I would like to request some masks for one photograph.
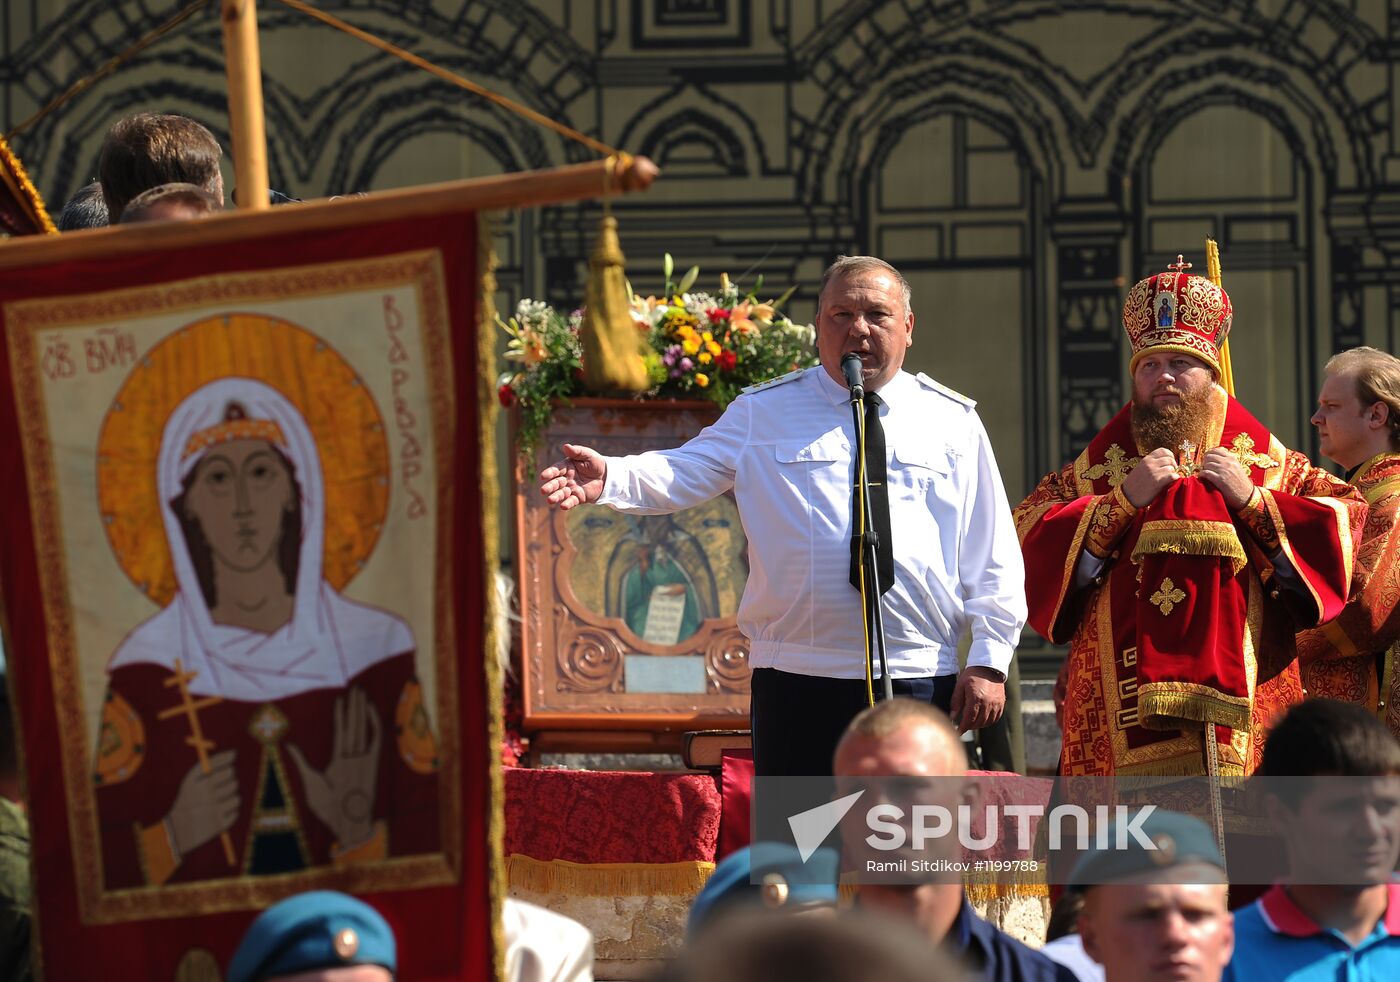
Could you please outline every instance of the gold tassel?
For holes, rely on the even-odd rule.
[[[592,392],[617,391],[642,392],[650,387],[648,372],[643,357],[643,340],[631,314],[625,280],[625,260],[620,247],[616,217],[606,213],[600,224],[598,238],[591,258],[586,297],[586,310],[580,333],[582,345],[585,387]]]

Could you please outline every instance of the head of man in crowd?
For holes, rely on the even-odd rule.
[[[1271,823],[1283,838],[1289,858],[1289,885],[1331,885],[1357,891],[1379,886],[1381,897],[1400,857],[1400,744],[1377,717],[1359,705],[1319,697],[1294,705],[1269,733],[1258,774],[1266,779],[1266,805]]]
[[[57,229],[61,232],[75,231],[108,226],[108,212],[100,181],[93,180],[70,197],[63,206],[55,222]]]
[[[961,778],[966,772],[966,753],[955,729],[944,712],[920,700],[897,698],[879,702],[854,718],[835,751],[834,768],[839,793],[865,779]],[[885,875],[863,877],[858,892],[861,907],[910,919],[935,941],[940,941],[954,923],[963,902],[961,879],[951,878],[942,883],[936,876],[914,875],[906,878]],[[934,780],[918,791],[920,803],[928,804],[934,796],[969,799],[942,803],[955,809],[958,804],[975,804],[976,784]],[[865,841],[867,829],[860,823],[843,824],[847,858],[858,867],[871,855]],[[898,795],[904,785],[914,786],[919,782],[906,780],[892,782],[881,791]],[[919,854],[924,858],[952,858],[956,856],[935,856],[927,848]],[[950,848],[956,847],[956,836],[941,840]],[[879,859],[897,858],[897,854],[881,853]]]
[[[1172,270],[1144,279],[1133,287],[1124,303],[1123,322],[1134,351],[1129,365],[1133,383],[1132,428],[1139,444],[1145,451],[1164,447],[1175,452],[1185,439],[1202,446],[1211,412],[1211,393],[1220,375],[1219,352],[1233,320],[1228,296],[1207,279]]]
[[[819,848],[805,859],[796,847],[786,843],[761,841],[734,852],[720,861],[693,903],[687,925],[687,936],[694,938],[729,914],[740,913],[750,917],[768,912],[829,915],[834,914],[838,899],[839,857],[833,849]]]
[[[902,275],[889,263],[872,256],[841,256],[827,269],[822,280],[817,304],[816,337],[820,363],[829,376],[842,385],[846,384],[841,365],[842,359],[853,352],[860,358],[864,386],[867,392],[877,391],[894,377],[902,367],[907,349],[911,346],[914,321],[910,287]]]
[[[1363,346],[1334,355],[1325,366],[1325,380],[1318,398],[1318,407],[1310,422],[1318,428],[1322,454],[1350,471],[1377,455],[1400,453],[1400,358],[1369,346]]]
[[[372,906],[351,896],[333,891],[313,891],[292,896],[266,909],[252,923],[229,963],[224,982],[392,982],[397,968],[395,937],[386,920]]]
[[[184,183],[199,186],[222,202],[224,197],[223,179],[219,167],[223,151],[211,132],[194,120],[175,114],[141,113],[120,119],[109,131],[101,148],[99,160],[99,176],[111,223],[118,223],[130,201],[145,190],[169,183]]]
[[[182,183],[168,183],[143,191],[128,203],[121,216],[120,224],[129,224],[157,221],[183,221],[205,217],[223,210],[223,201],[197,185]]]
[[[782,917],[756,918],[739,915],[724,917],[692,943],[657,976],[658,982],[923,982],[930,980],[967,978],[956,964],[905,922],[865,915],[860,912],[847,912],[833,918]]]
[[[1143,836],[1155,848],[1147,849],[1135,836],[1125,836],[1127,848],[1117,849],[1118,830],[1110,830],[1107,848],[1095,848],[1082,855],[1071,874],[1070,888],[1085,894],[1078,925],[1085,951],[1104,967],[1107,982],[1217,982],[1230,960],[1234,946],[1233,918],[1228,909],[1224,863],[1211,830],[1199,819],[1158,809],[1137,824]]]

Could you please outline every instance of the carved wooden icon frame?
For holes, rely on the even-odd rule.
[[[747,576],[746,542],[732,493],[672,516],[630,516],[592,505],[561,512],[550,508],[536,490],[538,469],[557,457],[562,443],[589,445],[609,456],[679,446],[719,415],[708,403],[577,398],[571,406],[559,406],[531,462],[516,458],[516,553],[521,615],[521,671],[526,731],[574,732],[565,743],[574,748],[677,747],[684,730],[747,727],[749,694],[748,641],[739,631],[734,614]],[[631,741],[616,738],[620,731],[632,734]]]

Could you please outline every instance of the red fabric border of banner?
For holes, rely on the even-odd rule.
[[[173,978],[176,960],[190,947],[189,927],[197,921],[199,941],[224,964],[255,912],[247,911],[121,924],[79,924],[71,836],[65,804],[52,679],[49,664],[42,601],[8,349],[0,343],[0,470],[9,477],[0,488],[0,572],[9,634],[8,665],[21,728],[35,867],[36,931],[45,978]],[[452,453],[456,541],[451,542],[459,654],[458,695],[462,725],[461,768],[464,881],[455,886],[365,895],[393,925],[399,941],[400,979],[488,978],[492,976],[490,881],[496,866],[487,834],[492,792],[486,768],[490,703],[481,662],[486,618],[478,454]],[[463,212],[428,221],[385,222],[227,244],[158,250],[2,273],[0,295],[4,301],[157,284],[189,277],[367,258],[425,248],[441,249],[446,273],[456,411],[454,447],[477,447],[479,429],[477,344],[478,234],[475,213]]]

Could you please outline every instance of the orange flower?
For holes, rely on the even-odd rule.
[[[746,300],[735,305],[731,312],[730,322],[731,328],[742,333],[756,333],[765,325],[771,322],[775,315],[775,310],[771,305],[764,303],[751,303]]]

